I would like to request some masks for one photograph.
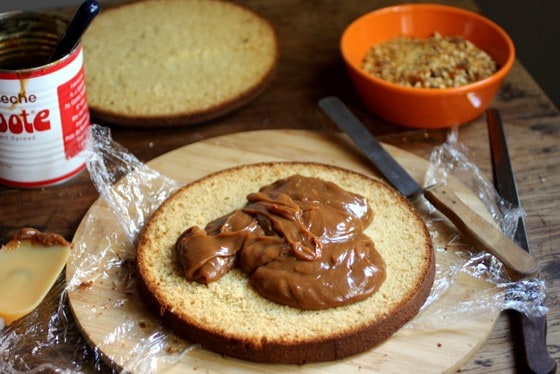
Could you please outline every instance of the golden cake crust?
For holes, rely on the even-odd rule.
[[[416,314],[430,293],[435,271],[435,258],[429,233],[423,221],[405,198],[383,182],[348,170],[332,166],[307,162],[277,162],[245,165],[211,174],[184,187],[164,202],[147,223],[138,241],[137,261],[139,288],[143,299],[164,321],[182,337],[221,354],[258,362],[299,364],[335,360],[366,351],[389,337]],[[174,250],[175,241],[186,228],[195,225],[204,226],[207,222],[244,205],[247,194],[275,181],[295,174],[319,178],[334,182],[344,189],[367,197],[374,214],[374,220],[365,232],[374,242],[386,264],[386,279],[377,292],[367,299],[350,305],[322,310],[303,310],[277,304],[262,297],[248,284],[247,276],[237,270],[231,271],[218,281],[205,285],[184,280]]]
[[[246,7],[222,0],[146,0],[113,7],[103,11],[94,21],[82,39],[89,108],[94,118],[116,124],[139,126],[175,126],[202,122],[221,116],[244,105],[261,93],[274,76],[279,54],[277,36],[270,22]]]

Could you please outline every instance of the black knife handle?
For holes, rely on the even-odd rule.
[[[547,328],[546,316],[539,317],[529,316],[525,314],[517,312],[515,315],[517,319],[517,325],[520,329],[524,350],[525,362],[527,367],[524,368],[527,372],[539,374],[551,374],[556,373],[557,363],[552,359],[547,350],[546,338]]]
[[[519,207],[519,201],[516,183],[507,146],[507,142],[500,115],[496,109],[490,108],[486,112],[492,162],[494,182],[498,194],[515,207]],[[523,348],[526,370],[532,373],[547,374],[555,373],[557,365],[548,352],[546,342],[547,325],[546,316],[538,317],[530,316],[516,311],[515,316],[517,324],[514,334],[519,330]],[[519,245],[529,252],[529,248],[525,231],[524,221],[521,217],[514,237]]]

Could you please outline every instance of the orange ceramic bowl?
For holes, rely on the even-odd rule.
[[[373,113],[394,123],[411,127],[431,129],[449,127],[464,124],[476,118],[484,112],[501,86],[514,63],[515,55],[514,45],[505,31],[492,21],[475,13],[454,7],[431,4],[408,4],[384,8],[365,14],[350,24],[343,33],[341,40],[341,51],[349,72],[350,77],[362,101]],[[460,87],[439,89],[404,87],[373,76],[362,70],[361,63],[368,50],[374,45],[398,36],[407,36],[419,38],[428,38],[437,32],[443,36],[462,35],[476,46],[489,54],[498,63],[498,71],[486,79]]]

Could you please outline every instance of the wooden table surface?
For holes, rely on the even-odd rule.
[[[300,1],[296,0],[239,1],[252,8],[271,21],[277,30],[281,49],[281,56],[276,76],[265,92],[246,106],[221,118],[203,124],[169,129],[146,129],[124,128],[104,123],[112,129],[113,138],[144,162],[184,145],[219,135],[257,129],[315,129],[335,131],[334,127],[318,108],[317,100],[328,95],[340,96],[381,140],[426,158],[433,148],[446,140],[448,130],[418,130],[397,126],[376,118],[364,109],[353,92],[338,51],[338,41],[344,27],[361,14],[380,7],[398,3],[390,0],[351,1],[327,0]],[[548,348],[556,361],[560,361],[560,201],[560,119],[559,112],[521,64],[517,61],[493,104],[502,113],[513,165],[517,177],[521,203],[527,214],[526,221],[531,250],[541,263],[541,276],[546,280],[548,289]],[[70,241],[86,210],[99,197],[86,172],[61,185],[40,189],[23,190],[0,186],[0,243],[5,243],[20,227],[34,227],[44,231],[57,232]],[[519,333],[512,322],[512,313],[504,312],[487,342],[460,372],[520,372],[519,354],[515,340]],[[489,149],[485,119],[479,118],[458,128],[459,140],[468,148],[467,155],[487,176],[491,177]],[[444,3],[478,11],[476,2],[468,0],[452,0]],[[72,15],[75,7],[59,9],[61,13]],[[102,7],[111,5],[101,1]]]

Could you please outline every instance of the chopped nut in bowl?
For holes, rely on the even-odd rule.
[[[361,16],[347,27],[341,39],[341,50],[352,81],[362,101],[373,113],[394,123],[415,128],[442,128],[465,124],[482,114],[494,97],[512,67],[515,57],[514,45],[508,35],[495,23],[477,14],[460,8],[433,4],[407,4],[380,9]]]

